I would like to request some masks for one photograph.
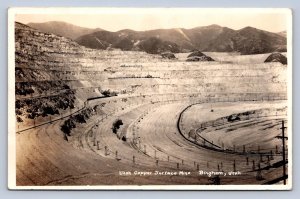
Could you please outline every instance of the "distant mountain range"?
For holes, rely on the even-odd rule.
[[[83,35],[88,34],[99,31],[100,31],[104,30],[99,28],[95,29],[86,28],[74,25],[69,23],[57,21],[49,21],[51,22],[39,23],[28,23],[27,25],[31,27],[41,31],[44,32],[52,33],[56,35],[63,36],[74,40],[79,37]]]
[[[118,48],[124,50],[128,50],[143,51],[155,54],[167,51],[176,53],[179,52],[188,52],[193,50],[221,52],[239,52],[242,54],[252,54],[267,53],[277,51],[282,52],[286,51],[286,32],[274,33],[250,27],[246,27],[239,30],[235,30],[217,25],[213,25],[193,28],[191,29],[178,28],[168,29],[160,29],[144,31],[136,31],[128,29],[121,30],[116,32],[112,32],[101,29],[93,29],[85,28],[62,22],[55,22],[37,23],[29,23],[27,25],[44,32],[48,32],[70,38],[74,40],[81,45],[89,48],[98,49]]]

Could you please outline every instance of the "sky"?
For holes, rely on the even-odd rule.
[[[276,32],[285,31],[290,18],[288,18],[290,13],[288,9],[203,9],[161,8],[152,9],[142,8],[138,9],[130,8],[103,8],[99,9],[95,8],[76,9],[58,8],[54,9],[38,8],[36,9],[24,9],[16,10],[15,15],[15,20],[25,24],[32,22],[39,23],[50,21],[61,21],[88,28],[101,28],[110,31],[117,31],[123,29],[130,29],[139,31],[164,28],[162,29],[173,28],[191,28],[216,24],[237,30],[249,26],[272,32]]]

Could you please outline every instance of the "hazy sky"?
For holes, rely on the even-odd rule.
[[[164,28],[193,28],[195,27],[216,24],[234,29],[240,29],[247,26],[250,26],[273,32],[279,32],[287,29],[287,24],[289,11],[285,9],[255,9],[257,10],[249,9],[178,9],[171,8],[159,9],[119,9],[113,8],[100,9],[90,8],[73,10],[75,9],[33,9],[18,10],[16,11],[15,20],[22,23],[56,21],[62,21],[83,27],[94,28],[100,28],[111,31],[117,31],[122,29],[145,30]]]

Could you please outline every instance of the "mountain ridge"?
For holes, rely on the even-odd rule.
[[[49,22],[39,23],[27,23],[26,25],[39,30],[43,32],[47,32],[52,33],[57,35],[66,37],[74,40],[80,36],[94,32],[98,31],[102,31],[104,29],[98,28],[93,29],[91,28],[87,28],[71,24],[71,23],[64,22],[58,21],[47,21]]]
[[[148,53],[158,54],[165,51],[169,51],[174,53],[179,52],[189,52],[195,50],[217,52],[239,52],[242,54],[252,54],[267,53],[277,51],[281,52],[286,50],[286,38],[284,35],[263,30],[248,26],[238,30],[233,29],[215,24],[207,26],[201,26],[189,29],[181,28],[161,29],[157,29],[141,31],[137,31],[129,29],[124,29],[114,32],[101,29],[90,29],[77,26],[71,24],[67,25],[64,21],[60,23],[64,24],[64,31],[60,31],[62,25],[57,22],[52,22],[52,26],[50,28],[45,25],[44,27],[30,24],[26,24],[39,30],[71,38],[81,45],[89,48],[98,49],[118,48],[122,50],[129,50],[144,51]],[[69,31],[73,32],[71,37]],[[70,31],[75,28],[77,30]],[[54,26],[58,23],[57,27]]]

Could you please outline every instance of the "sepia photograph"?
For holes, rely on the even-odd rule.
[[[290,9],[282,8],[273,9],[269,8],[107,8],[103,7],[83,8],[10,8],[8,13],[8,189],[133,190],[290,190],[292,186],[292,13]]]

